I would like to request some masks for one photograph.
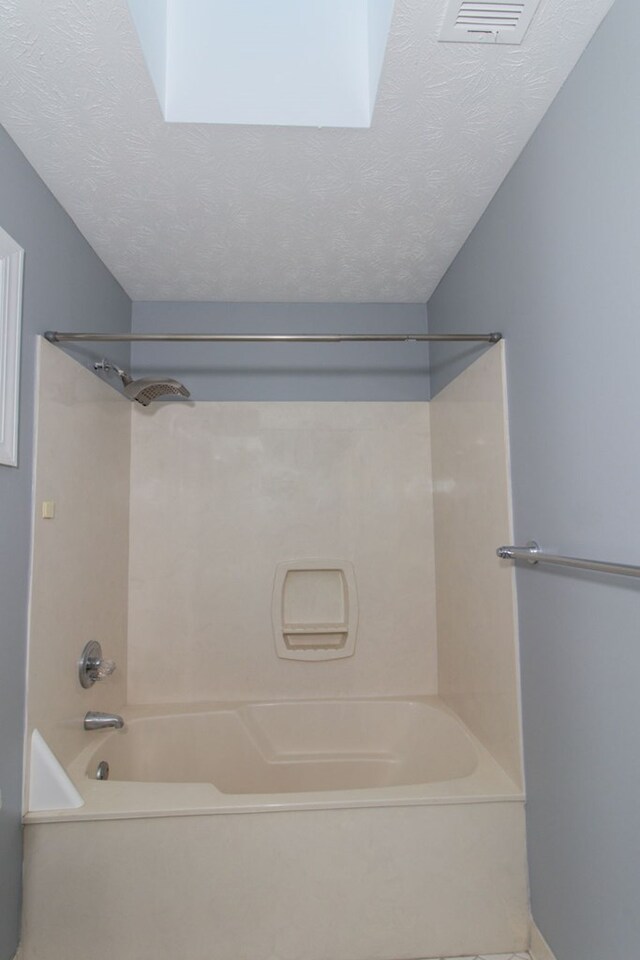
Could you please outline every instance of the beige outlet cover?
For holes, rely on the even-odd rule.
[[[317,661],[351,657],[355,650],[358,620],[358,605],[354,567],[349,561],[332,559],[303,559],[278,564],[274,581],[272,608],[272,621],[277,655],[282,658]]]

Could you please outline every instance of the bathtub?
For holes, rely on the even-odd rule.
[[[435,697],[240,703],[131,707],[124,711],[125,729],[84,734],[85,743],[65,766],[84,803],[79,809],[26,813],[24,960],[86,960],[87,930],[81,918],[91,917],[91,960],[174,960],[178,955],[194,960],[388,960],[520,951],[527,947],[528,916],[522,791],[454,714]],[[95,779],[99,762],[109,763],[109,780]],[[54,748],[63,731],[44,732]]]
[[[83,733],[85,745],[67,765],[68,775],[84,801],[80,809],[27,813],[26,822],[245,811],[431,803],[522,800],[522,792],[452,711],[435,697],[267,702],[132,707],[124,711],[125,729]],[[96,774],[100,762],[109,763],[109,781],[97,781]],[[60,731],[52,732],[52,743],[59,741]],[[60,748],[62,755],[69,755],[69,746]]]

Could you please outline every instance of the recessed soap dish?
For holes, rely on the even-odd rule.
[[[273,595],[272,618],[277,656],[282,658],[305,660],[324,660],[348,657],[354,654],[357,630],[358,608],[354,568],[349,561],[314,559],[280,563],[276,569]]]

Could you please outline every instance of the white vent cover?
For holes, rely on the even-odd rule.
[[[486,42],[504,44],[520,44],[539,4],[539,0],[451,0],[447,11],[439,40],[449,42]]]

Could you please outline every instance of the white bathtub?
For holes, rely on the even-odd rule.
[[[194,960],[375,960],[515,952],[527,948],[528,914],[522,791],[438,698],[373,699],[132,708],[125,711],[126,729],[86,734],[86,743],[67,768],[85,803],[77,810],[36,812],[26,815],[24,960],[87,960],[87,930],[80,918],[90,916],[91,960],[174,960],[178,955]],[[96,765],[105,759],[111,767],[109,781],[95,780]]]
[[[62,742],[68,727],[44,734],[56,753],[65,758],[68,774],[84,801],[79,809],[27,813],[26,822],[247,811],[483,801],[522,800],[522,792],[486,750],[436,697],[414,698],[301,701],[131,707],[123,712],[126,728],[82,734],[86,744],[69,760],[73,748]],[[96,780],[97,765],[104,760],[110,765],[109,781]]]
[[[126,729],[109,734],[91,754],[85,773],[91,778],[100,759],[109,762],[113,781],[210,782],[223,794],[277,794],[395,787],[461,779],[473,773],[478,763],[478,749],[460,723],[448,712],[418,700],[272,702],[241,705],[166,716],[131,719]]]

